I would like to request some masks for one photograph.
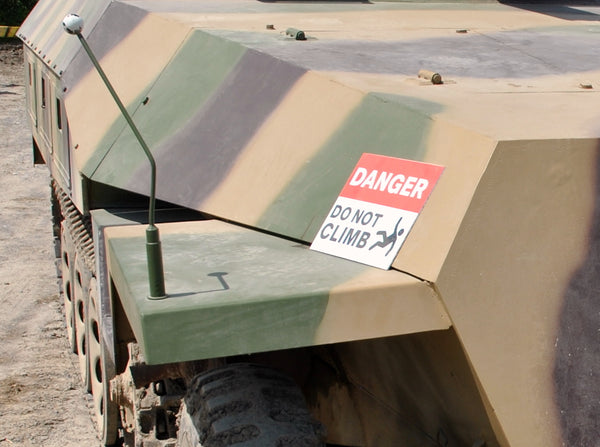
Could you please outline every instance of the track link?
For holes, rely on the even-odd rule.
[[[82,215],[75,206],[67,193],[62,190],[55,181],[52,181],[52,188],[58,205],[60,216],[66,229],[71,236],[77,253],[81,258],[90,272],[95,273],[95,255],[91,221],[90,217]]]

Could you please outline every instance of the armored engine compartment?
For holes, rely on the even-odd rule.
[[[66,320],[73,351],[79,356],[84,386],[93,392],[102,444],[151,445],[295,445],[384,446],[388,445],[593,446],[597,442],[600,309],[597,302],[597,161],[600,131],[600,7],[596,2],[539,4],[503,2],[348,2],[124,0],[90,2],[41,0],[18,32],[25,45],[28,104],[36,160],[47,164],[52,174],[62,257]],[[323,230],[366,154],[379,160],[378,177],[360,184],[386,194],[395,159],[437,168],[440,176],[426,185],[405,175],[395,194],[423,200],[401,237],[393,253],[377,246],[378,234],[369,220],[357,225],[365,242]],[[84,18],[83,33],[151,150],[157,164],[158,227],[161,231],[167,298],[149,300],[144,237],[150,166],[137,140],[76,37],[67,35],[59,24],[69,12]],[[286,385],[276,393],[295,396],[283,410],[269,398],[266,404],[297,426],[275,442],[269,422],[232,424],[235,394],[211,400],[207,388],[227,377],[252,389],[265,376],[270,391],[286,380],[266,366],[285,372],[301,390],[311,416],[297,406],[297,395]],[[308,248],[319,239],[391,255],[389,270]],[[210,438],[222,424],[227,437]],[[207,406],[225,417],[212,421]],[[347,211],[357,216],[368,208]]]

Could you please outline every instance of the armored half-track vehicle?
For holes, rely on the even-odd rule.
[[[78,356],[83,385],[92,393],[101,445],[158,446],[597,446],[600,442],[600,188],[600,5],[560,2],[547,5],[489,1],[445,2],[195,0],[41,0],[17,33],[24,43],[27,108],[33,135],[34,160],[51,169],[56,238],[59,242],[66,325],[72,351]],[[148,228],[161,236],[147,241]]]

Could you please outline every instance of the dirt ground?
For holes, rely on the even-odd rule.
[[[49,176],[46,167],[32,165],[31,138],[26,120],[22,55],[19,42],[0,40],[0,192],[0,313],[0,447],[14,446],[77,447],[98,445],[91,417],[90,397],[83,391],[78,374],[77,357],[69,353],[56,274],[51,226]]]

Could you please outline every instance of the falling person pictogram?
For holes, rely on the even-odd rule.
[[[382,240],[375,243],[368,249],[371,250],[376,247],[380,247],[384,248],[391,244],[391,245],[386,254],[387,257],[394,247],[394,246],[397,241],[398,237],[404,233],[404,229],[399,229],[400,222],[403,220],[401,216],[394,228],[393,232],[388,235],[384,230],[377,232],[377,235],[381,236]]]

